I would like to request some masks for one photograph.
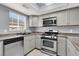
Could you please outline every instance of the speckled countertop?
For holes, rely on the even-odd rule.
[[[3,32],[2,36],[0,33],[0,41],[3,40],[11,38],[19,37],[23,37],[33,35],[38,35],[36,34],[41,35],[42,33],[43,32],[38,32],[36,33],[29,33],[31,34],[28,33],[24,35],[17,35],[16,33],[12,33],[8,34],[10,33],[6,34],[8,33],[4,34]]]
[[[71,35],[79,35],[79,32],[70,32],[60,31],[59,34]]]
[[[0,41],[7,39],[18,37],[23,37],[23,35],[6,35],[4,36],[0,36]]]

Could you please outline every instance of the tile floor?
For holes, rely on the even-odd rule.
[[[27,55],[28,56],[50,56],[48,55],[43,53],[39,50],[36,49],[34,50]]]

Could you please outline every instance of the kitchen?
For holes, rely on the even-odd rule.
[[[0,3],[0,56],[79,56],[79,3],[10,3],[12,4],[8,3]]]

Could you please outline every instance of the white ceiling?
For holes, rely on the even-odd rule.
[[[4,5],[10,8],[14,9],[27,15],[39,15],[51,12],[56,11],[56,9],[59,10],[63,8],[61,7],[68,8],[67,6],[70,4],[66,3],[2,3],[2,5]],[[74,4],[76,3],[72,4],[72,3],[69,5],[73,7],[73,5],[78,6],[79,6],[79,4],[78,3]]]
[[[30,5],[28,3],[27,5],[29,8],[24,7],[23,4],[25,3],[5,3],[1,4],[4,5],[8,7],[18,11],[23,13],[27,15],[32,15],[36,14],[37,16],[38,12],[34,11],[36,10],[31,9]]]

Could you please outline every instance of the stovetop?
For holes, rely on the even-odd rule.
[[[58,34],[57,30],[56,32],[50,31],[48,32],[43,33],[41,39],[46,39],[57,40]]]

